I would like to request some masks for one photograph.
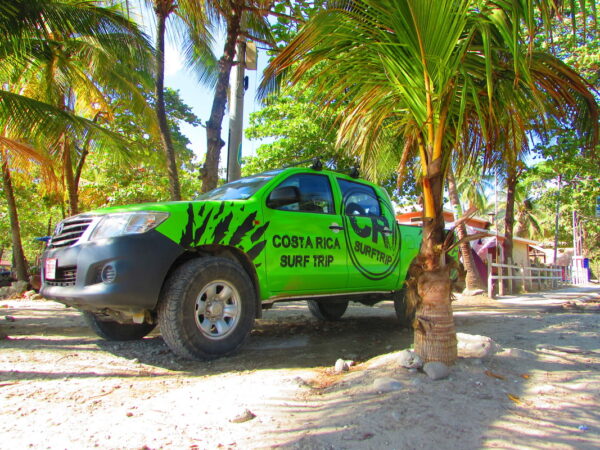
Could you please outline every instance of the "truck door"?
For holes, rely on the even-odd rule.
[[[338,178],[337,181],[342,193],[342,219],[348,252],[349,279],[348,284],[349,288],[374,291],[383,290],[391,290],[396,287],[398,279],[398,266],[400,258],[400,238],[399,231],[389,199],[379,198],[375,189],[368,185]]]
[[[316,291],[320,293],[333,292],[346,288],[348,275],[346,242],[343,232],[340,213],[336,211],[329,176],[321,174],[311,174],[304,173],[292,175],[279,184],[267,195],[264,216],[265,221],[270,222],[267,233],[266,260],[266,272],[270,291],[274,293],[295,293]]]

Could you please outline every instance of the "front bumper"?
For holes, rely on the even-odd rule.
[[[45,252],[42,259],[42,272],[43,280],[41,294],[46,298],[86,310],[97,311],[107,308],[122,311],[152,310],[156,307],[162,285],[174,261],[184,252],[183,248],[155,230],[142,234],[121,236],[92,242],[84,242],[68,247],[50,249]],[[56,275],[54,279],[46,279],[45,268],[47,258],[56,258]],[[101,271],[109,264],[114,271],[114,280],[110,282],[102,281]]]

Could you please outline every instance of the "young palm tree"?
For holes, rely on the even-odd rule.
[[[524,0],[500,3],[489,1],[451,0],[349,0],[334,2],[330,8],[312,18],[289,45],[272,62],[265,72],[266,81],[282,77],[296,83],[307,70],[321,64],[320,76],[313,78],[324,105],[342,102],[347,106],[338,133],[338,143],[363,154],[377,153],[382,144],[383,131],[391,130],[405,142],[399,172],[412,153],[418,153],[421,166],[424,210],[423,240],[414,273],[415,282],[411,290],[418,300],[415,324],[415,350],[427,361],[455,362],[457,352],[455,331],[450,302],[449,269],[445,261],[444,222],[442,212],[444,179],[453,152],[457,151],[462,161],[491,149],[496,140],[494,106],[497,99],[493,82],[495,77],[507,75],[530,89],[534,97],[538,94],[532,81],[527,55],[521,51],[527,40],[519,25],[524,22],[532,36],[536,30],[534,7],[542,7],[545,19],[551,2]],[[457,146],[461,140],[468,140],[470,145]]]

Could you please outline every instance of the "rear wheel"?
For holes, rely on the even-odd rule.
[[[347,309],[349,303],[348,301],[336,302],[319,301],[313,300],[308,300],[307,302],[310,311],[315,318],[326,321],[336,321],[340,319],[343,315]]]
[[[250,278],[241,266],[229,259],[214,257],[191,260],[177,268],[169,278],[163,288],[158,311],[158,318],[163,338],[172,351],[182,357],[193,359],[209,359],[233,353],[241,347],[253,327],[256,310],[255,292]]]
[[[410,315],[407,311],[406,289],[402,288],[401,290],[394,293],[394,306],[397,318],[403,328],[410,328],[415,315],[413,311]]]
[[[113,341],[124,341],[141,339],[151,332],[155,328],[155,324],[146,323],[138,324],[122,324],[112,320],[108,319],[101,315],[85,311],[83,315],[86,322],[95,333],[100,337],[106,340]]]

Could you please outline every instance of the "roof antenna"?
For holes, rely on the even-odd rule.
[[[359,173],[359,168],[357,164],[356,166],[352,166],[349,173],[349,176],[355,179],[358,178],[359,178],[360,174]]]
[[[319,171],[323,169],[323,165],[319,157],[317,157],[313,159],[311,167],[314,170]]]

